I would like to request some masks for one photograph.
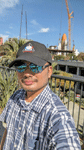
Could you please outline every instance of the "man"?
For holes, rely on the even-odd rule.
[[[29,41],[20,48],[18,52],[15,60],[10,63],[9,67],[15,66],[16,69],[19,82],[22,88],[14,93],[10,98],[3,112],[0,117],[0,121],[1,120],[7,124],[7,133],[5,142],[3,148],[3,150],[81,150],[80,146],[78,134],[75,128],[74,122],[71,116],[66,108],[58,97],[51,90],[48,84],[48,81],[52,74],[52,68],[51,64],[52,62],[50,53],[44,45],[34,41]]]

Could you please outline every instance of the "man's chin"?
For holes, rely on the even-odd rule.
[[[37,91],[37,90],[33,88],[28,86],[26,87],[23,86],[23,89],[28,92],[33,92]]]

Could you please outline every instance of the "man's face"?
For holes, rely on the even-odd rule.
[[[40,89],[44,89],[48,82],[48,79],[51,77],[52,73],[52,66],[50,66],[46,68],[40,73],[34,73],[28,68],[23,72],[21,73],[17,72],[18,77],[20,84],[24,90],[31,92],[36,92],[42,90]],[[46,65],[49,63],[44,64]],[[26,63],[29,64],[29,62]]]

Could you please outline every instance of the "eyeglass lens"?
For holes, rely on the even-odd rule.
[[[32,72],[37,73],[42,72],[43,68],[42,70],[42,66],[38,66],[34,64],[30,63],[29,66],[29,68]],[[21,66],[16,66],[16,70],[19,72],[24,72],[26,70],[27,66],[26,62],[25,64],[19,65]]]

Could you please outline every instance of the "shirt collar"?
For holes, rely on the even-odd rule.
[[[29,104],[32,105],[32,109],[37,112],[40,113],[43,108],[49,100],[51,96],[50,92],[50,88],[48,84],[41,93]]]
[[[49,100],[51,96],[50,92],[50,88],[48,84],[41,93],[35,98],[33,100],[29,105],[26,105],[25,100],[24,102],[25,98],[26,91],[22,90],[21,92],[21,96],[19,98],[18,102],[17,102],[21,109],[24,110],[28,111],[30,109],[34,110],[35,112],[40,113],[43,108]]]

